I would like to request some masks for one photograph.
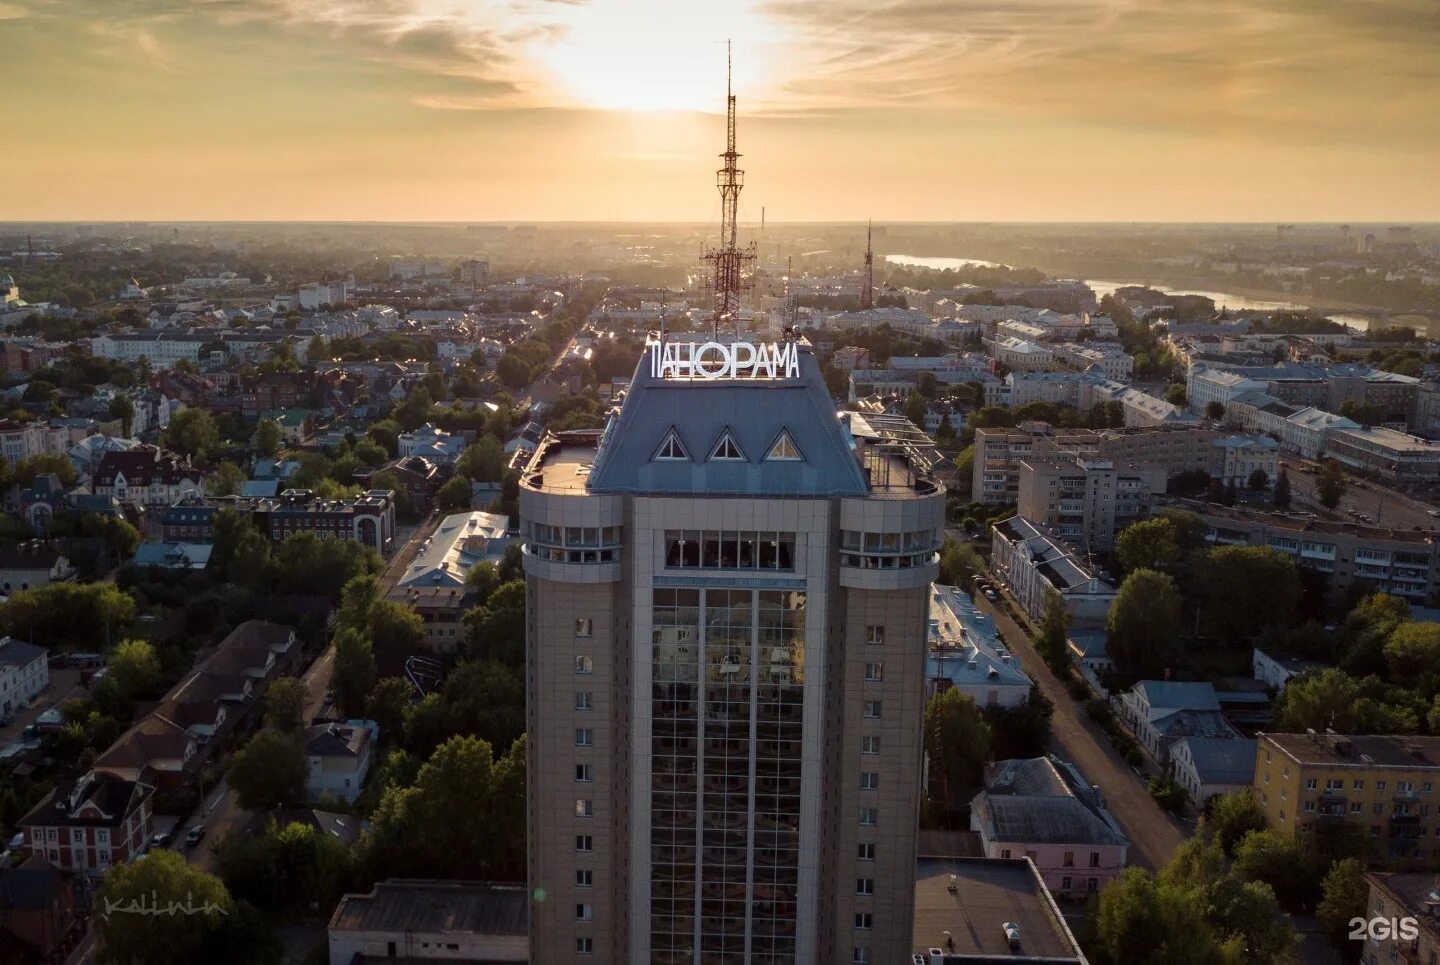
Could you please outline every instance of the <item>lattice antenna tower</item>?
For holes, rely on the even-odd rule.
[[[873,261],[872,228],[871,222],[867,222],[867,245],[864,258],[864,278],[860,301],[860,309],[865,310],[873,309]]]
[[[712,314],[712,333],[717,336],[722,322],[733,322],[738,334],[740,298],[742,286],[742,264],[755,258],[754,243],[740,249],[737,242],[738,224],[738,198],[743,185],[744,173],[737,165],[739,155],[736,146],[736,98],[733,92],[730,46],[727,41],[727,139],[725,152],[720,155],[724,165],[717,171],[717,186],[721,196],[721,247],[705,252],[704,259],[710,263],[713,299]]]

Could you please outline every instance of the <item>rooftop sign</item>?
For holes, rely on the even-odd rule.
[[[799,378],[798,352],[796,343],[704,342],[666,342],[655,342],[651,356],[651,376],[663,379],[698,379],[702,380]]]

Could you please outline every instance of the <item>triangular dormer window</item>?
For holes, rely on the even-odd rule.
[[[801,461],[803,458],[787,430],[783,430],[772,445],[766,457],[766,461]]]
[[[690,457],[675,429],[672,427],[652,458],[656,461],[688,461]]]
[[[713,461],[745,461],[746,458],[728,427],[724,431],[712,450],[709,457]]]

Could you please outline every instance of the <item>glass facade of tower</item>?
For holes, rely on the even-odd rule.
[[[664,963],[778,963],[795,961],[801,770],[805,593],[729,587],[653,590],[651,950],[653,961]]]

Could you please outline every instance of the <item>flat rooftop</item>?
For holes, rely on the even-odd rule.
[[[467,933],[501,936],[528,936],[528,891],[522,886],[449,881],[396,879],[377,883],[369,894],[347,894],[340,901],[329,923],[329,930],[432,933]]]
[[[926,955],[931,947],[945,951],[944,962],[982,965],[1030,961],[1087,965],[1086,959],[1029,859],[947,858],[921,857],[916,870],[913,951]],[[1008,921],[1019,927],[1019,949],[1012,949],[1003,926]],[[955,875],[955,892],[949,890],[951,875]],[[949,931],[949,945],[943,933]]]
[[[1393,767],[1410,769],[1440,768],[1440,737],[1404,735],[1374,735],[1290,734],[1278,733],[1260,735],[1302,764],[1323,764],[1368,767]]]
[[[586,485],[597,454],[596,447],[592,445],[568,444],[553,440],[541,448],[539,455],[531,464],[531,470],[534,474],[530,481],[535,488],[545,492],[582,494],[586,492]]]

